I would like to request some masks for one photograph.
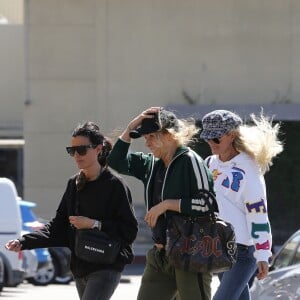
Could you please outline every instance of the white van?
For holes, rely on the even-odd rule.
[[[4,266],[4,285],[12,287],[17,285],[24,281],[24,271],[22,267],[22,252],[17,253],[15,252],[9,251],[4,248],[7,241],[13,239],[19,238],[21,235],[22,225],[20,210],[19,205],[17,201],[18,197],[15,185],[9,178],[0,178],[0,244],[1,250],[0,254],[2,258]]]

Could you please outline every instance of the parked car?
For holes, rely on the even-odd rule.
[[[10,179],[6,178],[0,178],[0,244],[5,245],[9,239],[10,240],[18,238],[21,234],[22,227],[22,223],[20,211],[18,203],[18,197],[15,185]],[[22,267],[23,261],[23,256],[22,252],[17,253],[3,249],[0,253],[4,266],[4,285],[7,286],[14,287],[18,285],[23,282],[24,278],[24,271]]]
[[[33,277],[37,273],[38,265],[38,259],[35,250],[23,250],[23,264],[22,266],[25,272],[25,279]]]
[[[4,286],[4,264],[2,258],[2,256],[0,256],[0,292],[1,292]]]
[[[67,283],[72,282],[73,278],[71,274],[69,266],[70,260],[70,249],[63,247],[53,247],[49,248],[41,248],[35,249],[37,255],[38,261],[38,268],[35,276],[27,278],[27,281],[35,285],[46,285],[50,283]],[[21,211],[23,222],[23,229],[31,232],[38,229],[42,228],[44,225],[36,215],[33,210],[36,205],[36,203],[19,199],[19,203]]]
[[[51,255],[53,264],[54,265],[55,275],[53,282],[56,283],[62,284],[66,284],[70,283],[73,279],[73,277],[70,270],[70,266],[71,252],[69,248],[63,247],[50,247],[48,249]]]
[[[28,282],[37,285],[46,285],[52,282],[54,278],[55,274],[54,266],[52,260],[51,255],[47,248],[39,248],[32,250],[35,252],[37,261],[37,267],[35,271],[32,264],[25,264],[25,277]],[[35,202],[25,201],[19,198],[19,204],[21,212],[22,222],[23,231],[27,232],[31,232],[40,228],[45,225],[39,221],[32,209],[32,208],[36,206]],[[32,260],[33,258],[31,253],[28,253],[26,249],[24,252],[24,260]]]
[[[251,290],[251,295],[253,300],[265,300],[282,299],[289,300],[300,299],[300,229],[289,238],[275,255],[270,266],[270,271],[267,277],[262,280],[257,280],[255,277]]]

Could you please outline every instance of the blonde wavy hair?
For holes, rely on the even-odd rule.
[[[185,146],[193,142],[196,140],[195,135],[199,132],[199,128],[196,127],[194,119],[187,119],[189,120],[182,119],[178,119],[178,125],[179,129],[175,130],[174,128],[163,129],[162,132],[165,131],[169,132],[173,137],[174,140],[177,141],[178,145],[185,145]]]
[[[279,140],[278,136],[280,128],[280,124],[273,125],[273,120],[265,116],[261,112],[260,116],[256,116],[253,114],[250,115],[252,125],[243,124],[236,129],[230,131],[236,133],[236,137],[234,140],[233,145],[238,152],[245,152],[256,161],[259,167],[262,174],[264,174],[269,170],[273,163],[273,158],[283,151],[283,143]]]

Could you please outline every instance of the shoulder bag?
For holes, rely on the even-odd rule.
[[[120,251],[120,244],[118,241],[111,239],[104,231],[100,231],[96,228],[91,229],[76,229],[75,236],[75,255],[79,258],[86,261],[99,264],[110,264],[114,263]]]
[[[205,201],[210,211],[209,215],[204,217],[194,217],[177,214],[171,216],[168,222],[166,251],[170,264],[179,269],[186,271],[199,273],[200,272],[208,272],[217,273],[227,271],[233,266],[236,261],[236,244],[234,231],[231,224],[216,217],[209,199],[215,201],[214,195],[207,190],[201,190],[197,198],[202,199]]]

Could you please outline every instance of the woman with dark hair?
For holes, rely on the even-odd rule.
[[[19,252],[20,250],[58,246],[65,246],[71,248],[71,268],[76,284],[80,300],[106,300],[110,299],[119,282],[124,265],[132,262],[133,254],[131,245],[136,237],[137,231],[137,223],[132,206],[132,202],[130,190],[120,177],[112,173],[107,166],[106,159],[112,146],[108,139],[103,136],[95,123],[87,122],[76,127],[72,133],[71,146],[66,148],[69,155],[73,157],[80,171],[69,179],[67,186],[54,218],[40,230],[23,236],[19,239],[10,241],[5,245],[8,250]],[[76,229],[86,229],[95,227],[121,242],[121,249],[116,261],[111,264],[97,264],[88,262],[77,257],[74,252],[75,236]]]

